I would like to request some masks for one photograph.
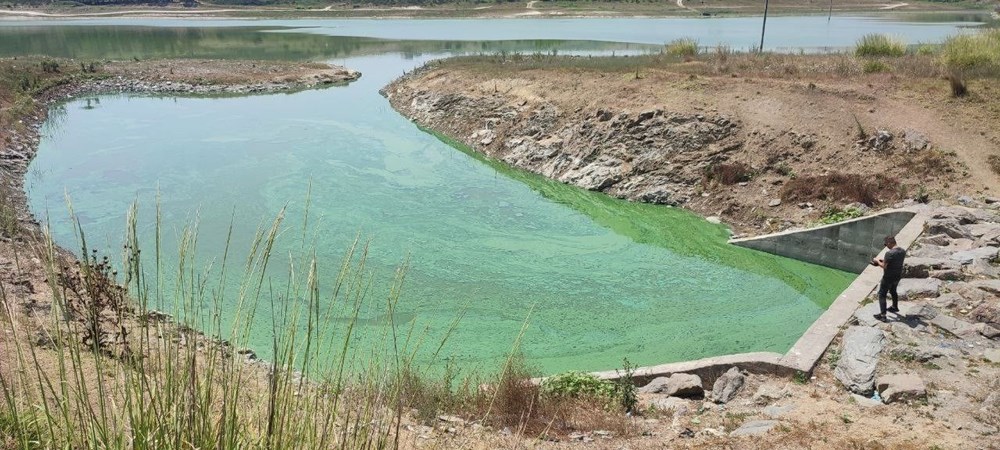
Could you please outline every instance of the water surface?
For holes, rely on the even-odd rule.
[[[253,30],[236,21],[155,22],[160,28],[130,20],[120,27],[81,22],[57,28],[26,26],[1,28],[0,55],[13,53],[11,36],[37,54],[59,49],[79,58],[151,56],[331,59],[361,71],[365,76],[348,86],[299,93],[237,98],[168,98],[109,94],[74,100],[54,109],[28,179],[31,208],[40,217],[50,217],[57,243],[75,248],[71,222],[65,217],[64,195],[68,192],[92,243],[116,249],[125,230],[124,212],[136,198],[140,204],[140,234],[146,247],[152,246],[156,198],[159,191],[166,254],[177,245],[182,228],[196,219],[200,228],[199,265],[218,260],[228,228],[233,223],[234,261],[261,222],[287,207],[287,225],[274,254],[300,265],[312,250],[320,263],[321,286],[327,293],[344,252],[358,234],[372,239],[368,268],[374,272],[373,307],[363,310],[361,328],[376,328],[386,313],[380,302],[388,295],[388,280],[403,261],[410,261],[402,298],[393,319],[430,342],[439,342],[459,314],[464,317],[439,354],[467,367],[495,368],[525,325],[522,348],[529,360],[546,371],[607,369],[620,366],[623,357],[644,365],[748,351],[785,351],[853,278],[850,274],[726,245],[727,230],[679,209],[623,202],[515,170],[455,147],[419,129],[391,109],[376,91],[396,76],[432,58],[457,53],[507,51],[626,53],[647,51],[645,45],[670,39],[660,26],[679,19],[627,21],[476,21],[477,31],[466,21],[253,21]],[[266,359],[272,336],[271,318],[285,306],[264,304],[259,311],[252,344]],[[683,26],[717,34],[722,25],[749,32],[739,18],[722,22],[691,20]],[[815,31],[774,45],[813,47]],[[958,24],[902,24],[942,35]],[[273,270],[267,283],[282,286],[285,269]],[[870,30],[893,23],[856,19]],[[279,25],[310,32],[261,32]],[[307,197],[310,220],[302,233]],[[481,30],[483,39],[519,39],[468,41]]]

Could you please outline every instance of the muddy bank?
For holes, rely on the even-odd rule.
[[[458,140],[477,151],[521,169],[623,199],[685,207],[705,216],[717,216],[740,233],[770,232],[811,224],[838,210],[850,209],[863,213],[916,199],[954,202],[960,197],[984,201],[992,198],[990,186],[998,186],[998,175],[989,169],[988,157],[1000,151],[1000,138],[990,125],[998,113],[978,102],[958,102],[948,97],[946,85],[930,73],[911,77],[860,74],[860,62],[840,55],[817,57],[772,56],[746,61],[745,75],[731,68],[744,62],[732,55],[721,69],[717,62],[653,63],[645,68],[580,69],[585,63],[524,62],[520,70],[517,61],[454,60],[435,63],[391,83],[382,92],[394,107],[413,121]],[[982,97],[995,95],[987,86]],[[954,121],[963,116],[976,120]]]

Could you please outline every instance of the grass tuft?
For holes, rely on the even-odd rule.
[[[898,57],[903,56],[906,52],[906,43],[899,38],[883,34],[869,34],[862,37],[857,43],[855,47],[855,55],[859,57]]]
[[[668,55],[686,58],[693,58],[699,54],[699,48],[698,43],[695,39],[689,38],[680,38],[667,43],[665,47],[665,51]]]
[[[704,177],[707,182],[717,182],[726,185],[730,185],[742,182],[749,182],[753,175],[753,171],[749,166],[741,162],[733,162],[731,163],[721,163],[710,166],[706,169]]]

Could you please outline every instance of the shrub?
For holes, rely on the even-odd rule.
[[[966,80],[971,77],[1000,77],[1000,30],[988,30],[970,35],[966,34],[954,36],[946,40],[942,48],[942,64],[948,72],[948,79],[950,83],[953,96],[960,97],[967,93],[967,85]]]
[[[868,74],[872,73],[876,73],[889,72],[890,68],[887,64],[881,61],[874,60],[870,60],[865,62],[862,69],[864,73]]]
[[[840,222],[863,216],[865,214],[860,209],[851,207],[842,209],[837,207],[833,207],[826,210],[819,222],[822,224],[831,224]]]
[[[696,56],[699,52],[698,42],[696,40],[689,38],[681,38],[670,42],[666,46],[666,53],[670,55],[688,58]]]
[[[987,159],[990,167],[995,174],[1000,175],[1000,155],[989,155]]]
[[[855,51],[855,55],[861,57],[898,57],[906,54],[906,44],[901,39],[883,34],[869,34],[862,37],[856,45]]]
[[[707,168],[705,174],[706,181],[714,181],[726,185],[730,185],[741,182],[749,182],[753,174],[751,168],[745,164],[740,162],[734,162],[732,163],[722,163],[713,165]]]
[[[613,397],[615,390],[615,386],[612,382],[598,378],[591,374],[583,372],[572,371],[559,374],[547,378],[542,382],[541,389],[545,395],[567,397],[594,396],[605,397]]]
[[[781,193],[781,200],[786,201],[805,201],[822,200],[834,202],[860,203],[871,206],[887,201],[897,200],[900,196],[900,186],[897,179],[880,174],[870,177],[854,174],[848,174],[836,172],[826,175],[801,176],[786,183]]]

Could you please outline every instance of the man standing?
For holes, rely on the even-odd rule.
[[[885,270],[879,286],[878,297],[880,309],[880,313],[873,316],[878,320],[886,322],[886,311],[898,313],[898,299],[897,288],[903,272],[903,268],[906,251],[896,245],[896,239],[892,236],[885,236],[884,241],[885,246],[889,249],[886,253],[884,259],[873,259],[872,264],[880,266]],[[887,294],[891,294],[892,298],[892,306],[886,309],[886,300]]]

